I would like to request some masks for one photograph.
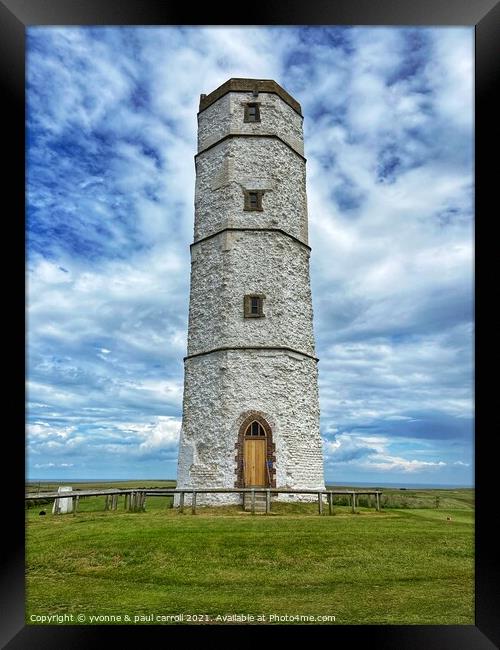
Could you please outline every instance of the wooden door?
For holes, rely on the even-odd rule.
[[[244,451],[245,487],[260,486],[258,487],[266,486],[266,468],[265,464],[266,458],[266,439],[253,439],[247,438],[244,442]]]

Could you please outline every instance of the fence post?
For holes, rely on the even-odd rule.
[[[179,508],[179,512],[182,513],[184,512],[184,492],[181,492],[180,495]]]
[[[196,514],[196,502],[197,494],[194,490],[192,493],[192,513],[193,515]]]
[[[333,494],[334,493],[330,492],[328,494],[329,513],[329,515],[333,515]]]
[[[318,492],[318,514],[321,515],[322,515],[322,505],[323,507],[322,498],[322,493],[320,492]]]
[[[353,514],[355,511],[355,495],[353,491],[351,494],[351,510]]]
[[[252,489],[251,498],[251,513],[254,514],[255,514],[255,491],[256,490]]]
[[[269,514],[271,510],[271,509],[270,490],[268,488],[266,491],[266,514]]]
[[[380,511],[380,494],[378,491],[376,494],[376,510],[379,511]]]

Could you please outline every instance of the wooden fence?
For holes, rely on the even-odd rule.
[[[341,490],[296,490],[276,488],[225,488],[187,489],[167,488],[135,489],[86,490],[62,493],[50,492],[25,495],[25,501],[46,499],[73,498],[73,514],[77,513],[80,497],[106,496],[104,510],[117,510],[119,496],[124,495],[124,509],[132,512],[145,511],[146,497],[179,495],[179,512],[184,513],[185,495],[191,495],[191,512],[195,515],[197,506],[197,495],[212,493],[225,494],[240,493],[243,501],[245,493],[251,496],[251,512],[255,514],[256,495],[265,495],[265,511],[268,515],[271,511],[271,496],[279,494],[312,494],[317,495],[319,516],[323,513],[323,496],[327,498],[329,516],[334,514],[334,508],[333,499],[335,495],[348,496],[352,513],[356,512],[357,500],[360,495],[375,496],[375,510],[380,511],[380,501],[381,491],[373,490],[369,491]]]

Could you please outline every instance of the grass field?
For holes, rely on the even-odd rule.
[[[27,576],[27,623],[42,623],[40,616],[61,615],[85,616],[84,624],[135,623],[154,624],[176,622],[156,617],[185,615],[182,623],[198,622],[196,616],[210,616],[213,623],[239,622],[235,615],[253,615],[256,623],[300,622],[273,620],[270,616],[335,616],[324,624],[474,624],[473,560],[473,490],[390,491],[384,490],[385,506],[380,513],[362,506],[354,515],[347,506],[335,505],[336,516],[318,516],[316,504],[273,504],[271,515],[251,515],[231,506],[216,509],[200,508],[197,515],[181,514],[170,506],[169,497],[147,497],[146,512],[125,512],[121,501],[117,512],[103,511],[103,497],[81,498],[78,515],[50,515],[50,507],[37,505],[27,510],[26,560]],[[156,481],[117,482],[118,487],[161,487],[166,482]],[[103,486],[103,484],[73,484],[80,489]],[[38,513],[43,507],[48,514],[43,518]],[[109,618],[91,620],[91,616]]]

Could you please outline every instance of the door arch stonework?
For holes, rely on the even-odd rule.
[[[246,430],[251,423],[255,421],[259,423],[264,429],[266,434],[266,462],[269,473],[267,482],[269,487],[276,487],[276,468],[275,443],[273,442],[272,429],[265,417],[259,411],[251,411],[244,414],[244,418],[239,427],[237,441],[235,445],[236,455],[236,464],[235,475],[236,473],[235,487],[245,487],[244,480],[244,448],[245,434]]]

